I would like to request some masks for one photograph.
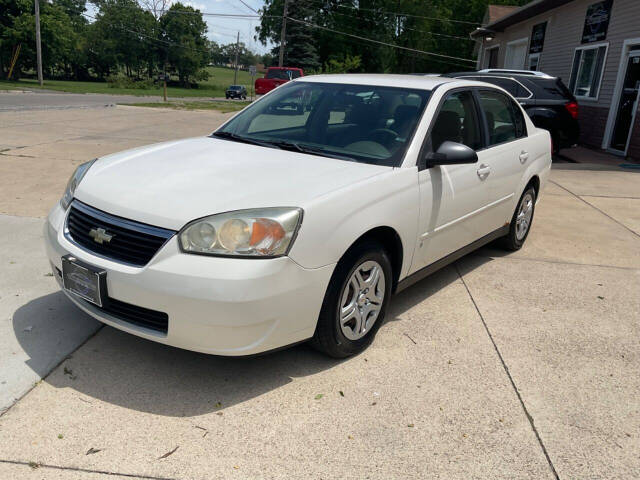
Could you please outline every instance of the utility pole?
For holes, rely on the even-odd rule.
[[[37,71],[39,84],[42,88],[43,84],[42,58],[41,45],[40,22],[40,15],[39,0],[35,0],[35,13],[36,35],[37,64]]]
[[[235,57],[235,62],[234,81],[234,85],[237,85],[238,65],[239,45],[239,36],[240,32],[238,31],[237,35],[237,39]]]
[[[283,13],[282,17],[281,42],[279,52],[279,61],[278,66],[281,67],[283,66],[284,54],[284,50],[286,34],[286,23],[288,12],[288,6],[289,0],[284,0]]]

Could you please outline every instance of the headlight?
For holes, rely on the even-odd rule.
[[[77,168],[71,177],[68,182],[64,193],[60,201],[62,207],[65,211],[68,208],[74,196],[75,191],[80,182],[86,173],[92,165],[96,160],[95,158],[94,160],[84,163],[77,167]]]
[[[245,210],[219,214],[197,220],[187,225],[179,234],[179,241],[182,251],[188,253],[245,257],[271,257],[285,255],[288,251],[294,239],[302,219],[302,210],[298,208],[282,207]]]

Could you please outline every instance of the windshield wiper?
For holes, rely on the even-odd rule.
[[[352,161],[356,161],[355,159],[347,155],[331,152],[321,147],[318,147],[286,141],[270,141],[268,142],[284,150],[296,151],[307,154]]]
[[[273,148],[281,148],[269,142],[257,140],[251,138],[238,135],[231,132],[223,131],[216,131],[211,136],[224,139],[228,139],[234,141],[255,145]]]
[[[272,140],[258,140],[248,137],[238,135],[231,132],[223,131],[217,131],[211,135],[215,137],[266,147],[298,152],[312,155],[323,156],[328,158],[332,158],[351,161],[356,161],[355,159],[347,155],[331,152],[321,147],[311,146],[288,141]]]

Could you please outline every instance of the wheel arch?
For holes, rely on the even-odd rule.
[[[536,199],[538,198],[540,190],[540,179],[537,174],[531,177],[527,183],[522,192],[526,191],[531,185],[533,187],[536,195]]]
[[[363,243],[367,241],[374,241],[380,244],[389,256],[392,268],[393,280],[392,291],[396,290],[402,268],[404,257],[404,249],[401,238],[397,231],[393,227],[387,226],[378,226],[371,229],[364,233],[353,242],[341,257],[340,261],[356,249]]]

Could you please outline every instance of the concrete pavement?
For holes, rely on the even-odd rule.
[[[28,376],[27,387],[57,362],[63,362],[0,418],[0,431],[5,440],[0,456],[0,478],[111,478],[130,474],[135,478],[223,479],[271,478],[378,479],[403,478],[603,478],[630,479],[640,477],[640,348],[640,238],[635,203],[640,201],[640,173],[611,167],[563,164],[553,167],[551,184],[538,205],[533,229],[523,250],[509,254],[488,246],[396,296],[373,346],[362,355],[339,362],[325,358],[304,345],[259,358],[235,359],[212,357],[162,346],[104,327],[65,359],[67,350],[91,334],[86,317],[57,294],[42,253],[36,253],[41,220],[16,216],[43,217],[49,204],[57,200],[74,163],[111,151],[151,141],[205,133],[225,117],[208,112],[168,112],[119,107],[111,109],[0,114],[0,143],[11,144],[0,163],[0,253],[8,244],[13,255],[1,257],[0,303],[1,337],[11,337],[19,359],[5,369],[6,353],[0,348],[0,379],[12,388]],[[43,336],[34,343],[23,329],[32,319],[40,321],[32,332]],[[54,311],[57,328],[49,328],[43,314]],[[68,342],[53,355],[42,355],[63,339]],[[44,357],[41,367],[30,366],[29,359]],[[28,174],[15,173],[21,166]]]

